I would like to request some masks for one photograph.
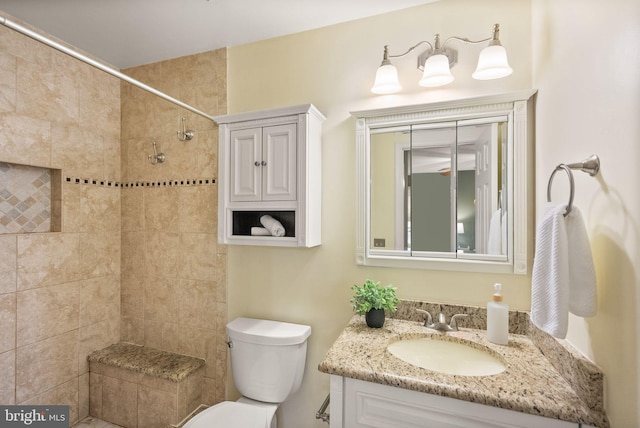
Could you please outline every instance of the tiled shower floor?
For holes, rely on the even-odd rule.
[[[121,428],[121,427],[90,416],[88,416],[77,424],[71,428]]]

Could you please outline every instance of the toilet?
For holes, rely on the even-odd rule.
[[[302,381],[306,360],[307,339],[311,333],[311,326],[274,321],[245,318],[238,318],[227,324],[226,330],[229,341],[231,367],[235,384],[242,397],[235,402],[226,401],[208,408],[195,416],[185,424],[182,428],[213,428],[217,427],[252,428],[277,428],[276,411],[279,405],[298,390]]]

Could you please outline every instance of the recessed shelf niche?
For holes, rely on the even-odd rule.
[[[61,217],[62,195],[61,189],[62,179],[61,170],[42,167],[0,162],[0,234],[10,234],[52,232],[61,232]]]

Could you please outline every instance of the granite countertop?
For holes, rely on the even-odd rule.
[[[488,349],[505,363],[506,370],[500,374],[489,376],[468,376],[443,374],[414,366],[397,358],[387,351],[387,346],[392,342],[403,339],[445,335],[426,327],[420,322],[387,318],[382,329],[367,328],[363,316],[354,316],[330,349],[318,368],[325,373],[493,406],[525,413],[605,428],[609,426],[603,410],[591,408],[586,404],[528,336],[521,334],[510,334],[508,346],[496,345],[488,341],[484,330],[460,328],[460,332],[446,332],[447,340],[472,342]]]
[[[174,382],[178,382],[184,379],[189,375],[205,365],[205,361],[199,358],[173,353],[143,346],[121,342],[91,353],[88,357],[88,362],[95,362],[132,371],[170,380]]]

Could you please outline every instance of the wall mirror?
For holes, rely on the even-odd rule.
[[[532,195],[528,191],[532,182],[534,90],[514,93],[412,106],[352,112],[357,119],[358,228],[356,262],[363,265],[526,274],[528,270],[532,228]]]

